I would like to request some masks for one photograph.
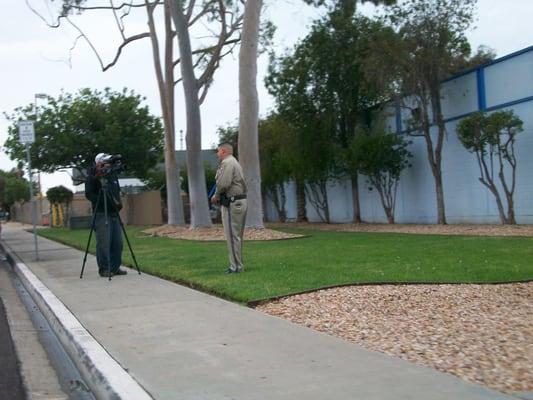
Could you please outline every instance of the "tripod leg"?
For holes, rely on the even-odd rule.
[[[92,235],[93,231],[95,230],[96,212],[98,205],[100,201],[100,192],[96,203],[95,211],[94,209],[93,212],[93,216],[91,225],[90,232],[86,248],[82,265],[82,268],[80,274],[80,279],[82,279],[85,265]]]
[[[123,233],[127,243],[131,254],[135,264],[137,270],[140,275],[141,273],[141,272],[138,265],[133,251],[128,237],[124,226],[119,214],[119,219],[120,225],[122,229]]]
[[[107,252],[108,276],[108,280],[111,281],[111,231],[110,233],[111,227],[109,221],[108,215],[107,204],[107,199],[106,186],[104,183],[102,186],[103,197],[104,199],[104,211],[105,221],[107,236],[107,243],[108,247]]]

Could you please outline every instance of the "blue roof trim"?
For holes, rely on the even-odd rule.
[[[480,68],[476,70],[477,89],[478,105],[478,109],[482,111],[486,110],[486,96],[485,79],[484,68]]]
[[[489,112],[513,106],[519,104],[527,102],[533,101],[533,96],[529,96],[524,98],[504,103],[499,104],[494,106],[488,107],[482,111]],[[479,112],[476,110],[474,111],[468,112],[460,115],[444,119],[444,123],[447,123],[467,117],[475,112]],[[406,129],[401,131],[401,134],[407,134],[412,130]],[[436,124],[431,124],[432,126]]]
[[[493,111],[498,109],[505,108],[522,103],[533,101],[533,96],[529,96],[524,98],[493,106],[487,108],[486,111]]]
[[[443,80],[441,83],[444,83],[461,77],[469,74],[481,68],[485,68],[493,65],[521,55],[528,52],[533,51],[533,45],[501,57],[491,61],[485,64],[483,64],[477,67],[471,68],[454,75]]]

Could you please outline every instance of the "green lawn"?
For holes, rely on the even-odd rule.
[[[179,240],[144,236],[140,227],[128,227],[127,232],[140,267],[142,271],[191,286],[235,301],[246,302],[336,285],[356,283],[409,282],[430,282],[449,283],[453,282],[476,283],[507,282],[533,279],[533,238],[515,237],[479,237],[405,234],[330,232],[299,229],[283,229],[289,232],[303,233],[309,237],[280,241],[249,241],[244,244],[245,274],[222,274],[228,263],[225,242],[206,242]],[[89,230],[47,229],[38,231],[40,235],[85,250]],[[123,264],[133,265],[133,259],[125,242]],[[91,253],[95,251],[93,234]],[[86,269],[86,273],[97,273]]]

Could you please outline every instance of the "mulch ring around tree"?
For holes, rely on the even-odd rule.
[[[196,228],[192,229],[187,226],[178,226],[164,225],[158,227],[150,228],[143,231],[143,233],[152,236],[166,237],[174,239],[208,241],[225,241],[223,225],[214,225],[209,228]],[[288,233],[270,229],[252,229],[246,228],[244,234],[244,240],[250,241],[257,240],[265,241],[266,240],[284,240],[304,237],[304,235]]]
[[[295,223],[271,223],[264,229],[245,229],[244,239],[261,241],[268,240],[281,240],[305,237],[305,235],[296,234],[278,231],[277,228],[298,228],[345,232],[405,233],[414,234],[427,234],[481,236],[516,236],[533,237],[533,225],[494,225],[452,224],[448,225],[426,224],[370,224],[366,223],[356,224]],[[210,228],[196,228],[192,229],[188,226],[174,226],[166,225],[150,228],[143,231],[146,235],[186,240],[217,241],[225,240],[222,225],[218,224]]]

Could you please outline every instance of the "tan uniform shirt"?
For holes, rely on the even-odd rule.
[[[236,158],[230,155],[221,161],[216,173],[216,190],[215,195],[219,198],[221,193],[225,193],[229,197],[244,194],[247,192],[242,168]]]

